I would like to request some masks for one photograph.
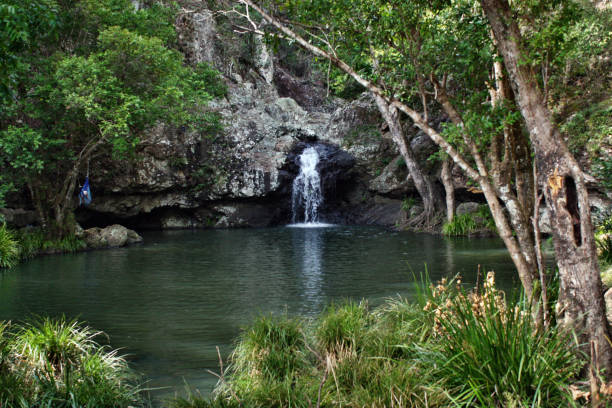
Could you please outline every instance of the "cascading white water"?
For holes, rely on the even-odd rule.
[[[323,200],[320,176],[316,168],[319,161],[319,155],[314,147],[307,147],[299,157],[300,167],[299,175],[294,180],[292,192],[292,214],[294,223],[300,221],[301,215],[300,213],[303,208],[303,223],[314,223],[318,222],[318,209]]]

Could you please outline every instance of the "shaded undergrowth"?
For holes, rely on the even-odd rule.
[[[554,407],[575,405],[569,386],[575,383],[581,367],[581,357],[571,337],[555,328],[538,331],[524,302],[519,299],[509,299],[494,287],[494,278],[492,273],[478,290],[465,291],[457,280],[422,285],[416,302],[399,297],[387,300],[382,306],[372,309],[365,303],[348,302],[332,305],[315,320],[294,319],[283,316],[263,316],[243,332],[230,359],[231,365],[223,374],[212,397],[208,400],[196,394],[170,401],[171,408],[204,407],[473,407]]]
[[[49,238],[45,232],[39,228],[25,228],[18,230],[11,230],[4,223],[0,227],[0,268],[12,268],[20,262],[34,257],[41,254],[77,252],[86,248],[85,242],[74,235],[68,235],[62,238]]]

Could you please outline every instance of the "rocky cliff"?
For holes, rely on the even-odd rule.
[[[325,198],[322,218],[330,221],[393,225],[400,215],[401,199],[416,193],[395,148],[381,127],[382,121],[373,102],[365,95],[351,102],[326,96],[326,91],[306,61],[288,62],[287,55],[272,55],[260,36],[234,34],[223,20],[205,8],[193,13],[186,13],[178,17],[179,45],[188,63],[207,63],[221,72],[228,89],[226,97],[212,102],[208,108],[222,116],[223,129],[218,135],[203,134],[159,124],[139,145],[136,161],[124,162],[105,161],[91,171],[94,199],[90,207],[77,211],[78,219],[87,226],[104,225],[118,222],[137,228],[165,228],[267,226],[287,222],[290,218],[291,183],[297,173],[296,157],[308,144],[324,144],[325,157],[320,162]],[[412,145],[426,157],[432,148],[427,139],[416,137]]]

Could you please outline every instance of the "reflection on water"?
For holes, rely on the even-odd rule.
[[[292,232],[293,246],[294,256],[296,260],[296,265],[302,265],[300,276],[302,282],[302,289],[301,291],[304,301],[300,308],[299,314],[312,314],[321,309],[323,277],[322,274],[322,234],[320,229],[315,228],[313,229],[307,229]]]
[[[159,398],[183,391],[185,381],[207,394],[217,379],[206,373],[206,369],[218,370],[215,346],[220,346],[223,356],[229,354],[233,340],[256,315],[263,313],[284,313],[313,316],[333,300],[366,298],[374,305],[395,294],[413,296],[412,279],[427,267],[433,280],[449,274],[461,273],[467,283],[476,281],[477,264],[483,264],[483,270],[496,269],[499,282],[508,287],[517,281],[510,258],[498,239],[444,239],[430,235],[386,231],[378,228],[332,226],[328,228],[287,228],[158,232],[145,234],[146,244],[135,247],[38,258],[0,276],[0,320],[21,320],[33,314],[76,317],[109,334],[112,345],[128,353],[135,367],[151,378],[150,387],[170,386],[153,393]]]

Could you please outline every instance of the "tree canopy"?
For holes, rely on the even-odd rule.
[[[145,131],[160,121],[170,125],[187,126],[204,132],[218,124],[218,119],[204,108],[209,100],[224,93],[224,87],[216,71],[205,65],[193,67],[186,65],[180,52],[175,49],[176,35],[173,23],[177,8],[159,3],[137,10],[129,0],[72,0],[68,1],[34,0],[30,2],[1,5],[0,12],[20,18],[7,20],[1,43],[6,58],[0,62],[11,74],[2,78],[2,92],[0,122],[0,166],[3,176],[0,192],[27,186],[43,220],[53,219],[58,229],[63,230],[66,215],[71,209],[77,177],[92,155],[104,152],[116,158],[129,158]]]

